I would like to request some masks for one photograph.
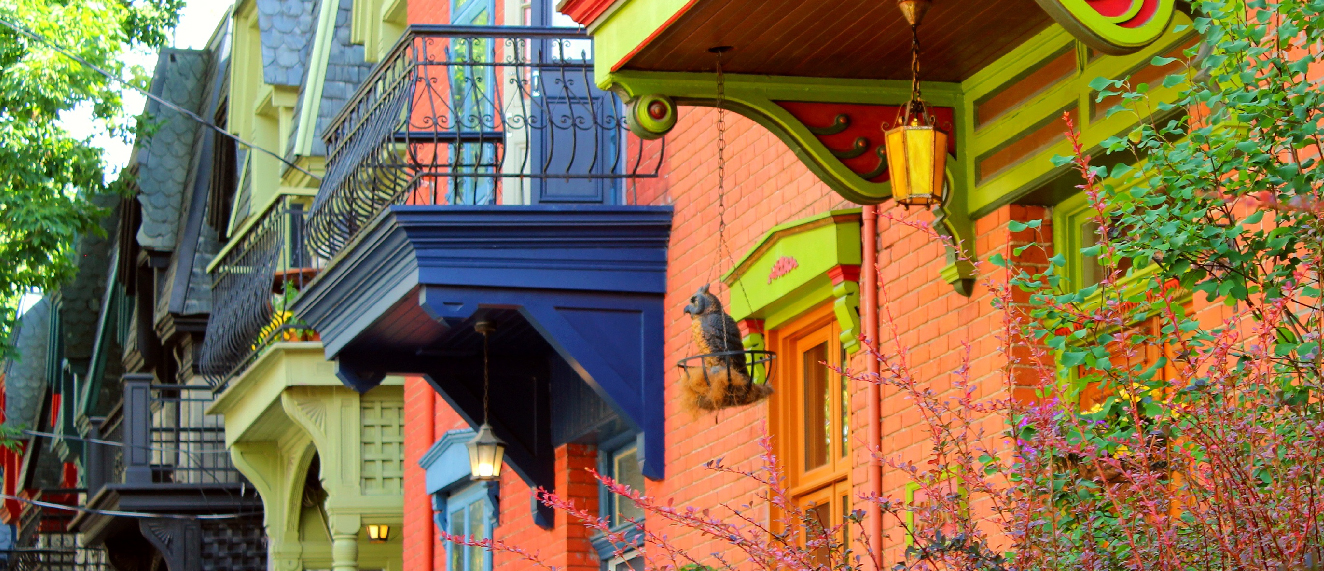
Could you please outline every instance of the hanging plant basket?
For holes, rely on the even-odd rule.
[[[677,362],[677,366],[680,370],[686,407],[692,411],[712,411],[749,405],[764,399],[772,394],[772,369],[769,364],[777,357],[774,352],[763,350],[741,350],[716,352],[688,357]]]

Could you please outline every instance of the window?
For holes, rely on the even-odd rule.
[[[642,568],[643,560],[636,549],[643,544],[642,533],[633,522],[642,522],[646,513],[631,500],[612,493],[600,485],[599,501],[601,516],[607,519],[613,531],[621,532],[625,537],[624,544],[613,543],[603,534],[596,534],[591,538],[591,542],[600,559],[603,571],[629,571]],[[598,472],[642,493],[645,485],[639,460],[636,434],[629,432],[605,439],[599,445]]]
[[[772,346],[777,347],[779,356],[778,389],[772,400],[773,434],[778,457],[784,459],[789,495],[801,508],[813,512],[825,530],[845,521],[851,510],[850,469],[850,386],[848,378],[832,370],[830,366],[840,366],[848,358],[840,340],[841,332],[830,306],[825,306],[773,332]],[[844,536],[849,538],[849,530],[843,529]]]
[[[1167,364],[1155,373],[1159,379],[1171,379],[1176,374],[1171,364],[1170,348],[1162,342],[1161,321],[1157,315],[1137,316],[1135,321],[1109,332],[1115,339],[1121,333],[1128,332],[1143,336],[1146,342],[1127,351],[1116,340],[1106,345],[1109,371],[1087,369],[1084,365],[1072,367],[1064,373],[1078,389],[1077,402],[1083,412],[1098,412],[1110,397],[1119,396],[1127,389],[1112,382],[1101,382],[1110,377],[1131,375],[1120,371],[1145,370],[1167,360]],[[1112,269],[1104,266],[1096,256],[1087,256],[1082,250],[1101,244],[1102,232],[1097,213],[1084,193],[1078,193],[1054,207],[1054,250],[1066,261],[1065,272],[1071,287],[1077,290],[1099,285]],[[1134,269],[1129,258],[1117,262],[1122,275],[1113,287],[1113,291],[1127,295],[1149,288],[1155,266]],[[1125,240],[1126,228],[1115,219],[1109,230],[1109,240]],[[1173,300],[1184,306],[1189,303],[1189,292],[1180,292]],[[1103,304],[1103,294],[1097,291],[1085,304]],[[1129,178],[1123,181],[1115,181],[1122,190],[1137,181]]]
[[[627,447],[621,449],[610,455],[610,462],[607,474],[618,482],[642,493],[644,489],[644,478],[638,460],[637,445],[632,444]],[[629,525],[631,521],[640,521],[644,516],[643,510],[636,505],[634,501],[608,492],[607,497],[607,514],[613,527]]]
[[[623,556],[612,558],[606,562],[605,567],[606,571],[643,571],[645,567],[644,557],[636,551],[626,552]]]
[[[486,483],[476,483],[467,486],[449,495],[446,502],[444,527],[449,534],[477,539],[484,539],[491,537],[493,508],[489,494],[490,486]],[[486,571],[492,568],[491,553],[482,547],[466,546],[448,542],[446,549],[447,571]]]

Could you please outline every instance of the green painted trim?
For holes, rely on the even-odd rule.
[[[296,156],[311,154],[316,132],[316,120],[321,103],[322,93],[325,83],[331,45],[334,39],[336,13],[339,7],[338,2],[322,2],[312,50],[308,58],[309,68],[302,95],[303,101],[296,129],[295,145],[293,151]]]
[[[658,34],[670,23],[697,0],[626,0],[595,24],[592,30],[594,44],[595,74],[595,80],[602,84],[621,62]]]
[[[802,123],[775,101],[788,101],[857,104],[900,105],[910,97],[910,82],[777,77],[727,74],[725,78],[725,98],[723,107],[747,117],[765,127],[790,147],[819,179],[847,199],[858,204],[878,204],[891,197],[890,184],[869,182],[848,168]],[[638,72],[629,71],[611,74],[601,86],[624,92],[628,100],[660,95],[668,96],[678,105],[713,107],[717,105],[716,74],[698,73]],[[963,123],[960,85],[949,83],[924,83],[925,97],[931,105],[955,108],[956,123]],[[958,155],[964,142],[958,137]]]
[[[1176,13],[1174,0],[1158,0],[1158,8],[1152,19],[1135,28],[1128,28],[1121,25],[1134,17],[1144,6],[1144,0],[1133,0],[1131,8],[1121,16],[1113,17],[1104,16],[1084,0],[1038,0],[1039,5],[1061,25],[1082,41],[1100,52],[1113,55],[1122,55],[1134,52],[1145,47],[1158,40],[1164,33]]]
[[[975,131],[971,123],[970,151],[960,156],[961,170],[969,174],[975,183],[971,186],[967,211],[974,220],[1018,199],[1068,172],[1069,167],[1053,167],[1052,156],[1071,154],[1070,143],[1064,139],[1045,147],[1005,169],[982,180],[975,180],[979,161],[1012,143],[1032,126],[1056,119],[1064,108],[1077,108],[1077,127],[1081,133],[1081,142],[1088,153],[1097,154],[1104,139],[1129,131],[1138,123],[1138,113],[1119,113],[1107,118],[1091,118],[1091,103],[1095,95],[1088,85],[1096,77],[1122,78],[1145,66],[1154,55],[1166,53],[1194,36],[1194,31],[1175,32],[1176,25],[1189,24],[1189,17],[1179,13],[1168,26],[1166,37],[1137,53],[1126,56],[1097,58],[1073,77],[1063,81]],[[973,117],[974,102],[1002,87],[1006,80],[1027,67],[1054,55],[1074,41],[1063,29],[1055,27],[1040,34],[961,85],[967,89],[967,116]],[[1175,100],[1182,87],[1165,88],[1160,85],[1150,85],[1149,97],[1155,102]]]
[[[262,205],[257,215],[250,215],[247,221],[236,231],[232,233],[230,239],[207,266],[206,271],[211,273],[223,262],[230,251],[240,243],[255,226],[269,214],[272,209],[286,196],[312,198],[316,196],[318,189],[314,188],[282,187],[281,191],[272,197],[266,204]]]
[[[859,286],[857,282],[845,281],[834,286],[828,272],[840,265],[857,266],[861,265],[861,211],[857,209],[832,211],[777,226],[767,232],[722,279],[730,290],[729,311],[735,320],[761,319],[765,329],[775,329],[790,320],[828,301],[833,301],[834,311],[842,330],[841,340],[850,352],[857,349],[860,332],[859,305]],[[751,343],[763,344],[762,335],[750,335],[745,338],[745,346],[752,349]],[[781,266],[778,277],[772,278],[774,269],[785,260],[795,260],[795,266]]]

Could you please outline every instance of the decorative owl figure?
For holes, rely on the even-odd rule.
[[[773,391],[768,385],[752,383],[744,355],[704,357],[702,367],[687,367],[682,381],[687,407],[693,411],[703,410],[708,411],[751,404],[769,396]],[[744,350],[738,326],[731,316],[726,314],[720,300],[708,290],[706,283],[691,298],[684,311],[692,317],[692,333],[695,344],[701,354],[719,353]]]

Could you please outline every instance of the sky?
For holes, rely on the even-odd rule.
[[[231,0],[187,0],[171,46],[184,49],[200,49],[205,47],[216,27],[232,4]],[[132,149],[132,143],[110,137],[91,120],[91,110],[88,105],[65,114],[61,122],[68,131],[77,137],[92,137],[95,144],[105,150],[104,163],[107,179],[112,181],[126,165],[130,157]],[[126,114],[133,115],[140,113],[147,100],[140,92],[126,89],[122,91]],[[156,53],[143,52],[131,54],[129,64],[141,66],[150,74],[155,65]],[[19,314],[23,313],[40,299],[40,295],[28,294],[20,301]]]
[[[233,3],[227,0],[188,0],[181,14],[180,23],[174,35],[173,47],[185,49],[203,49],[221,19]],[[67,130],[77,136],[91,136],[95,144],[105,149],[105,163],[107,179],[112,181],[128,162],[132,148],[131,143],[110,137],[90,120],[91,106],[86,106],[67,113],[62,122]],[[126,113],[133,115],[141,112],[147,99],[136,90],[122,90]],[[156,54],[147,52],[132,53],[128,60],[131,65],[142,66],[149,75],[155,66]]]

